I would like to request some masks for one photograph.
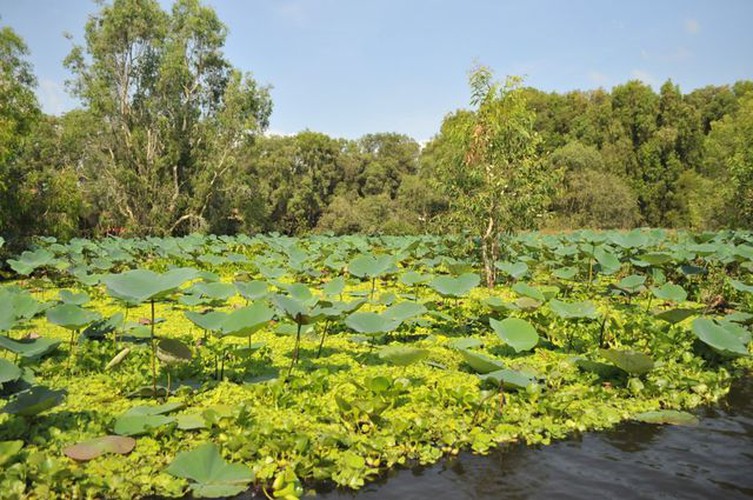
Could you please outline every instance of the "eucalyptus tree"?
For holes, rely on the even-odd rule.
[[[135,233],[183,233],[208,226],[212,209],[223,203],[222,195],[236,168],[235,154],[243,144],[265,129],[272,107],[267,88],[259,86],[251,76],[233,68],[222,53],[227,31],[212,8],[201,5],[198,0],[176,0],[170,12],[164,12],[156,0],[116,0],[111,4],[105,4],[86,24],[84,46],[75,46],[66,59],[66,66],[74,73],[73,90],[98,120],[100,127],[87,143],[89,148],[108,152],[96,166],[96,175],[87,175],[87,188],[97,191],[113,207],[115,222]]]
[[[461,111],[447,118],[443,124],[438,141],[445,142],[445,149],[436,166],[438,183],[449,199],[450,216],[459,227],[470,228],[481,237],[481,248],[487,286],[493,287],[496,279],[495,261],[500,257],[499,240],[504,233],[534,227],[549,203],[558,174],[550,170],[540,157],[539,150],[541,139],[534,129],[534,113],[528,108],[519,77],[510,76],[504,83],[495,82],[491,71],[485,67],[478,67],[470,73],[471,104],[476,108],[471,112]]]

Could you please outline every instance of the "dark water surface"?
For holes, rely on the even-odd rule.
[[[746,378],[734,384],[728,397],[717,407],[698,410],[700,425],[692,427],[661,426],[628,422],[608,432],[589,433],[544,447],[532,448],[521,445],[510,446],[485,456],[463,454],[457,459],[444,461],[432,466],[394,471],[381,481],[368,485],[358,492],[330,491],[316,498],[395,499],[611,499],[652,499],[669,498],[722,500],[753,497],[753,378]]]

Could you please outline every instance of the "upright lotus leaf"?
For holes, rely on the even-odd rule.
[[[220,282],[200,282],[193,285],[185,292],[194,295],[214,301],[218,301],[222,302],[226,301],[232,297],[237,293],[237,288],[231,284]]]
[[[77,461],[89,461],[102,455],[111,453],[124,455],[130,453],[134,448],[136,443],[135,439],[129,437],[108,435],[89,440],[64,448],[63,453],[70,458]]]
[[[442,297],[458,298],[466,295],[474,288],[480,284],[480,275],[473,273],[467,273],[456,277],[444,276],[439,276],[433,279],[428,285],[437,292]]]
[[[633,375],[642,375],[647,373],[653,369],[654,363],[651,357],[643,353],[630,350],[604,349],[599,350],[600,355],[611,362],[616,366],[626,372]]]
[[[533,299],[541,303],[545,302],[546,298],[543,292],[537,288],[531,286],[524,282],[517,282],[512,286],[512,290],[519,295]]]
[[[24,446],[24,442],[20,440],[13,440],[11,441],[0,441],[0,467],[4,466],[7,463],[17,455]]]
[[[54,254],[43,248],[32,251],[25,251],[20,255],[18,259],[8,259],[7,262],[10,267],[17,273],[21,275],[29,275],[36,269],[53,264],[54,260]]]
[[[36,386],[15,394],[14,398],[2,408],[2,412],[26,417],[35,416],[60,404],[66,395],[66,391],[62,390],[52,390],[43,386]]]
[[[191,268],[176,268],[161,274],[144,269],[137,269],[102,277],[102,282],[105,284],[110,295],[131,305],[137,305],[150,300],[156,300],[174,291],[186,282],[196,278],[198,274],[198,270]]]
[[[747,328],[742,325],[735,322],[731,321],[726,318],[717,320],[717,323],[729,333],[733,334],[735,336],[745,345],[746,345],[751,341],[752,337],[751,332]]]
[[[595,250],[593,255],[599,266],[598,270],[601,274],[610,275],[619,271],[621,266],[619,259],[612,253],[601,247],[595,248]]]
[[[9,331],[15,326],[17,318],[15,310],[12,303],[8,300],[1,300],[4,298],[0,297],[0,331]]]
[[[516,353],[529,350],[536,346],[539,340],[539,337],[534,327],[528,321],[518,318],[507,318],[501,321],[490,318],[490,324],[500,339],[513,348]]]
[[[17,366],[13,363],[3,358],[0,358],[0,385],[10,382],[14,382],[20,378],[22,374],[22,370]]]
[[[501,361],[482,354],[465,349],[461,349],[457,352],[461,354],[465,361],[476,373],[485,374],[506,368]]]
[[[187,362],[191,360],[192,354],[190,348],[180,341],[176,339],[163,338],[158,341],[156,354],[159,359],[168,364]]]
[[[98,313],[84,309],[77,305],[65,303],[48,309],[46,313],[48,321],[70,330],[77,330],[101,318]]]
[[[200,328],[208,331],[217,332],[221,330],[222,325],[228,317],[228,313],[220,311],[211,311],[204,313],[200,313],[193,311],[185,311],[185,317],[195,324]]]
[[[633,418],[640,422],[652,424],[663,424],[687,426],[693,426],[698,424],[699,422],[698,418],[694,415],[686,412],[675,410],[658,410],[640,413]]]
[[[269,293],[267,281],[256,280],[245,282],[235,282],[235,286],[244,298],[249,301],[254,301],[266,297]]]
[[[452,348],[459,350],[471,349],[483,346],[483,342],[479,339],[472,337],[464,337],[451,341],[448,345]]]
[[[51,339],[42,337],[34,339],[30,339],[16,340],[0,335],[0,347],[28,359],[36,359],[52,352],[60,345],[61,341],[56,339]]]
[[[274,295],[271,299],[272,303],[288,317],[297,324],[305,325],[314,323],[321,319],[323,315],[320,308],[315,307],[316,301],[313,300],[306,302],[290,297],[282,295]]]
[[[500,297],[494,296],[486,297],[481,300],[481,303],[488,307],[495,312],[504,312],[514,310],[519,310],[519,307],[514,303],[505,301]]]
[[[327,296],[337,296],[342,294],[345,288],[345,279],[343,276],[339,276],[334,278],[323,285],[322,292]]]
[[[123,326],[124,320],[124,315],[122,312],[118,312],[107,318],[97,320],[88,325],[82,332],[82,338],[90,340],[99,340],[104,339],[107,335],[115,332]]]
[[[646,280],[645,276],[633,274],[622,279],[614,286],[618,289],[628,294],[633,295],[640,293],[645,287],[644,286]]]
[[[595,306],[592,302],[588,301],[569,303],[554,299],[549,302],[549,306],[554,313],[561,318],[566,319],[594,319],[598,317],[598,313]]]
[[[419,273],[415,271],[410,271],[403,273],[399,276],[398,281],[402,284],[408,286],[415,286],[419,284],[426,283],[432,279],[431,275],[423,274]]]
[[[311,305],[316,302],[317,298],[316,297],[308,286],[302,283],[294,283],[290,284],[281,284],[292,299],[293,299],[308,305]]]
[[[165,471],[171,475],[189,480],[193,496],[200,498],[209,498],[232,497],[246,490],[255,477],[252,471],[244,465],[227,463],[220,455],[218,447],[212,443],[205,443],[187,452],[180,452]]]
[[[274,311],[261,301],[236,310],[229,313],[220,326],[220,331],[223,336],[248,337],[266,325],[274,316]]]
[[[687,298],[687,292],[681,286],[669,283],[665,283],[660,287],[651,287],[652,294],[658,299],[678,303],[683,303]]]
[[[656,313],[655,317],[671,324],[675,324],[695,315],[702,314],[703,310],[701,309],[675,308]]]
[[[573,279],[578,273],[578,269],[575,267],[563,267],[552,270],[552,274],[557,278],[568,281]]]
[[[721,354],[731,357],[747,356],[749,355],[747,347],[740,338],[733,333],[724,328],[712,320],[707,318],[696,318],[692,324],[692,330],[697,338]]]
[[[345,319],[345,323],[347,327],[359,333],[371,335],[391,332],[399,327],[400,322],[381,314],[373,312],[354,312]]]
[[[67,304],[71,304],[81,306],[89,302],[90,300],[89,296],[84,292],[73,292],[70,290],[64,289],[59,291],[59,298],[63,303]]]
[[[746,293],[753,294],[753,285],[748,285],[740,281],[733,279],[729,279],[730,285],[736,290]]]
[[[379,358],[395,365],[402,366],[406,366],[422,360],[428,357],[429,352],[426,350],[403,345],[392,345],[382,348],[378,353]]]
[[[528,274],[529,270],[528,265],[524,262],[519,261],[514,263],[508,262],[496,262],[495,267],[503,273],[507,275],[516,280],[521,278]]]
[[[674,259],[673,255],[663,252],[652,252],[643,254],[637,257],[638,260],[652,266],[660,266],[667,263],[672,262]]]
[[[348,265],[348,271],[353,275],[360,278],[366,278],[373,279],[396,270],[393,259],[390,255],[378,255],[362,254],[351,260]]]
[[[425,314],[427,311],[426,307],[422,304],[409,301],[405,301],[391,306],[385,310],[382,314],[387,317],[402,323]]]
[[[493,382],[497,386],[501,385],[504,389],[515,390],[525,390],[529,387],[538,383],[536,377],[530,374],[516,370],[506,369],[499,369],[479,376],[481,380]]]

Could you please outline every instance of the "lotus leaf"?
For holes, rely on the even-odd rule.
[[[131,305],[137,305],[150,300],[156,300],[174,291],[186,282],[196,278],[199,272],[192,268],[176,268],[161,274],[144,269],[137,269],[118,274],[108,275],[102,278],[102,282],[106,285],[108,293],[114,297]]]
[[[659,299],[677,303],[683,303],[687,298],[687,292],[681,286],[669,283],[666,283],[660,287],[652,287],[651,291],[654,296]]]
[[[157,358],[168,364],[187,362],[191,360],[192,356],[191,349],[182,342],[176,339],[166,339],[168,338],[159,340],[156,353]]]
[[[190,480],[193,496],[201,498],[217,498],[234,496],[246,490],[255,477],[252,471],[244,465],[227,463],[222,458],[216,445],[212,443],[206,443],[189,451],[179,453],[174,460],[166,470],[171,475]]]
[[[507,318],[501,321],[490,318],[489,323],[500,339],[512,347],[516,353],[529,350],[536,346],[539,340],[539,337],[534,327],[528,321],[517,318]]]
[[[59,305],[47,310],[47,318],[50,322],[71,330],[77,330],[101,318],[98,313],[84,309],[77,305],[67,303]]]
[[[647,373],[653,369],[654,363],[651,357],[643,353],[630,350],[604,349],[600,349],[601,356],[613,363],[616,366],[627,373],[635,375],[642,375]]]
[[[52,390],[43,386],[36,386],[29,389],[25,390],[16,394],[14,398],[2,408],[2,412],[27,417],[34,416],[58,405],[62,402],[66,394],[65,390]]]
[[[124,455],[129,453],[134,449],[136,442],[133,438],[121,436],[115,436],[109,435],[90,440],[67,447],[62,452],[70,458],[77,461],[88,461],[98,457],[104,454],[112,453]]]
[[[345,319],[346,326],[359,333],[368,334],[388,333],[396,329],[400,326],[400,322],[384,315],[372,312],[354,312]]]
[[[202,329],[210,331],[220,331],[222,324],[227,318],[229,314],[219,311],[212,311],[205,313],[200,313],[192,311],[185,311],[185,317]]]
[[[712,320],[707,318],[696,318],[692,324],[692,329],[695,335],[703,342],[708,345],[721,354],[732,357],[749,355],[747,348],[741,339],[733,333],[724,328]]]
[[[267,282],[259,280],[253,280],[255,281],[241,282],[235,282],[235,286],[243,297],[251,302],[265,297],[269,294]]]
[[[674,410],[659,410],[641,413],[635,416],[634,419],[641,422],[652,424],[664,424],[690,426],[697,425],[699,422],[698,418],[692,414],[686,412]]]
[[[485,374],[503,369],[505,368],[501,361],[466,349],[460,349],[459,351],[468,365],[475,371],[481,374]]]
[[[220,332],[225,336],[230,336],[247,337],[265,326],[274,317],[274,311],[262,302],[256,302],[251,305],[236,310],[228,314],[220,326]]]
[[[496,262],[495,265],[496,268],[514,279],[519,279],[526,275],[529,271],[528,265],[524,262],[519,262],[514,263],[508,262]]]
[[[22,370],[17,366],[11,362],[3,358],[0,358],[0,385],[10,382],[14,382],[20,378],[22,374]]]
[[[595,305],[592,302],[588,301],[569,303],[554,299],[549,302],[549,306],[556,315],[564,319],[578,319],[582,318],[595,319],[598,315]]]
[[[395,365],[402,366],[406,366],[422,360],[428,357],[429,352],[426,350],[403,345],[392,345],[382,348],[378,353],[379,358]]]
[[[39,358],[54,351],[60,344],[61,340],[50,339],[42,337],[34,339],[30,339],[16,340],[0,335],[0,347],[28,359],[34,359]]]
[[[523,282],[519,282],[512,285],[512,290],[521,296],[530,298],[542,303],[546,301],[546,297],[542,291]]]
[[[401,323],[422,315],[428,311],[424,305],[414,302],[406,301],[394,305],[386,309],[382,314],[387,317]]]
[[[433,279],[428,285],[443,297],[459,298],[465,296],[474,288],[479,285],[480,281],[479,275],[472,273],[467,273],[457,277],[443,276],[439,276]]]
[[[536,377],[521,371],[506,369],[501,369],[478,376],[483,380],[493,382],[497,385],[502,385],[502,388],[514,390],[524,390],[537,383]]]
[[[702,310],[689,309],[685,308],[677,308],[659,312],[655,314],[655,317],[671,324],[675,324],[680,322],[692,316],[702,313]]]

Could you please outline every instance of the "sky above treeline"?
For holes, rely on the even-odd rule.
[[[726,84],[753,77],[753,0],[514,0],[208,0],[229,29],[225,53],[235,67],[252,73],[260,83],[271,85],[274,106],[269,133],[291,134],[308,128],[337,137],[356,138],[370,132],[399,132],[424,142],[438,132],[444,115],[468,104],[467,73],[477,62],[491,67],[501,80],[506,74],[524,75],[526,85],[549,91],[563,92],[578,89],[611,88],[634,78],[658,88],[669,77],[685,92],[711,84]],[[38,97],[45,112],[58,115],[80,104],[66,93],[65,81],[71,77],[61,63],[73,44],[63,36],[67,31],[81,44],[86,18],[98,9],[90,0],[0,0],[0,23],[16,30],[27,41],[38,80]],[[160,0],[166,10],[173,2]]]

